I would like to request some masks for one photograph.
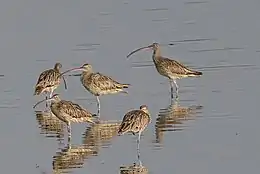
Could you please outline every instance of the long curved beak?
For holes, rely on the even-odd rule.
[[[83,67],[78,67],[80,68],[73,68],[66,71],[60,74],[60,76],[62,76],[67,73],[72,71],[76,71],[83,70]]]
[[[128,58],[133,54],[141,50],[148,49],[149,49],[153,46],[151,45],[143,47],[142,47],[135,50],[128,54],[127,57]]]
[[[65,79],[63,75],[62,77],[65,87],[66,91],[67,89],[67,84]]]
[[[36,103],[33,107],[34,108],[41,103],[45,101],[50,101],[54,99],[51,98],[49,99],[44,99]]]

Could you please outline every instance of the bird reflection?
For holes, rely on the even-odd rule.
[[[133,165],[127,166],[120,166],[120,174],[148,174],[148,170],[145,166],[136,164],[135,162]]]
[[[41,130],[41,134],[44,134],[46,137],[55,138],[60,141],[63,140],[64,136],[64,123],[57,118],[51,111],[35,111],[36,117],[36,119],[39,125],[39,127]]]
[[[156,120],[155,130],[156,134],[156,143],[161,143],[163,140],[163,132],[168,131],[180,131],[184,129],[184,124],[183,126],[184,121],[193,120],[194,120],[196,115],[202,107],[203,106],[197,105],[199,106],[194,105],[186,107],[183,107],[179,105],[179,100],[177,99],[173,100],[172,100],[170,104],[167,108],[164,108],[160,109],[158,116]]]
[[[68,137],[68,143],[66,147],[58,151],[54,157],[53,155],[53,169],[54,173],[67,173],[71,170],[75,168],[82,168],[85,161],[93,156],[97,156],[100,149],[100,147],[108,147],[109,143],[114,136],[117,136],[117,133],[120,122],[101,121],[98,123],[94,124],[90,127],[87,127],[85,132],[83,134],[82,140],[82,144],[78,145],[71,145],[71,141]]]
[[[108,147],[110,144],[112,138],[116,136],[117,136],[117,132],[120,125],[120,121],[100,121],[100,122],[95,124],[90,127],[87,128],[84,134],[84,138],[85,137],[83,142],[84,144],[97,146]]]
[[[67,172],[71,169],[78,168],[82,168],[84,161],[92,156],[96,155],[98,152],[97,147],[95,146],[89,146],[84,144],[78,145],[71,145],[70,141],[68,141],[68,143],[66,147],[62,149],[60,149],[62,150],[58,152],[57,151],[55,156],[53,156],[53,161],[52,166],[53,164],[53,169],[54,173],[69,173]]]

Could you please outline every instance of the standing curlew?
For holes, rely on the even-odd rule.
[[[60,70],[62,67],[61,63],[56,63],[53,69],[49,69],[42,72],[39,77],[37,83],[35,87],[35,90],[34,95],[39,95],[44,92],[46,93],[46,99],[48,98],[47,95],[48,92],[49,94],[49,98],[51,98],[54,91],[60,84],[60,81],[62,77],[65,85],[65,89],[67,89],[66,81],[65,80],[63,76],[60,76]]]
[[[69,136],[70,138],[71,134],[71,126],[70,122],[82,123],[83,122],[95,123],[92,119],[95,114],[92,114],[88,111],[84,109],[80,106],[70,101],[62,100],[60,99],[58,94],[54,94],[51,98],[42,100],[35,104],[33,108],[34,108],[39,104],[47,100],[51,101],[51,103],[50,107],[53,114],[62,121],[66,123]]]
[[[89,64],[85,64],[78,68],[74,68],[66,71],[61,74],[62,75],[68,72],[73,71],[79,70],[83,71],[80,79],[83,86],[91,93],[96,96],[98,111],[98,115],[100,115],[100,103],[99,96],[107,94],[113,94],[121,92],[126,93],[128,92],[124,91],[124,88],[128,88],[129,84],[122,84],[112,79],[111,77],[107,76],[104,75],[98,72],[93,72],[92,66]]]
[[[147,126],[151,121],[150,115],[148,109],[149,108],[145,105],[141,105],[139,110],[132,110],[125,114],[120,126],[119,127],[118,133],[119,135],[123,135],[124,133],[131,132],[134,136],[137,132],[138,133],[137,146],[137,154],[139,162],[140,160],[140,144],[141,134]]]
[[[145,47],[142,47],[133,51],[128,55],[127,54],[127,58],[131,56],[133,54],[141,50],[146,49],[151,49],[153,50],[153,54],[152,58],[156,68],[159,74],[168,78],[170,82],[171,88],[171,97],[173,100],[173,86],[175,85],[176,91],[176,98],[178,98],[178,88],[179,88],[176,81],[177,79],[181,79],[187,77],[191,77],[198,76],[202,75],[202,72],[195,71],[188,68],[179,62],[175,60],[170,59],[166,57],[162,57],[161,55],[161,51],[160,47],[158,43],[154,43],[150,45]],[[170,44],[168,45],[173,45],[171,44]]]

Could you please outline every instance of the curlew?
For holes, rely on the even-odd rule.
[[[203,73],[198,71],[192,70],[190,69],[179,62],[175,60],[166,57],[162,57],[161,55],[161,51],[160,46],[158,43],[154,43],[150,45],[145,47],[142,47],[133,51],[129,54],[127,55],[127,59],[128,58],[133,54],[141,50],[147,49],[151,49],[153,50],[153,54],[152,58],[156,68],[159,74],[163,76],[168,78],[170,82],[171,90],[171,97],[173,100],[173,89],[175,85],[176,91],[176,98],[178,98],[178,90],[179,88],[176,81],[177,79],[181,79],[186,77],[190,77],[201,76],[202,74]],[[174,44],[170,44],[168,45],[172,45]]]
[[[71,136],[71,122],[78,123],[88,122],[91,123],[96,123],[92,120],[94,116],[97,116],[95,114],[91,114],[90,112],[84,109],[79,105],[70,101],[62,100],[60,98],[58,94],[54,94],[51,98],[42,100],[35,104],[33,108],[34,108],[39,104],[47,100],[51,101],[51,103],[50,107],[53,114],[62,121],[66,123],[67,125],[67,129],[69,137]]]
[[[49,94],[49,98],[51,98],[54,91],[60,84],[61,78],[63,79],[65,85],[65,89],[67,89],[66,81],[65,80],[63,76],[60,76],[61,73],[60,70],[62,67],[61,63],[56,63],[53,69],[49,69],[42,72],[39,77],[35,87],[35,90],[34,95],[39,95],[44,92],[46,95],[46,99],[48,98],[47,95],[48,92]]]
[[[61,74],[62,75],[68,72],[72,71],[81,70],[82,72],[80,79],[82,84],[85,88],[87,90],[96,97],[98,110],[98,115],[100,115],[100,103],[99,96],[105,95],[108,94],[115,94],[120,92],[124,93],[128,93],[123,89],[129,87],[129,84],[123,84],[116,81],[111,78],[112,77],[106,76],[98,72],[94,72],[91,65],[89,64],[85,64],[80,67],[71,69],[70,69],[66,71]]]
[[[119,127],[118,134],[121,135],[126,134],[124,133],[131,132],[134,136],[137,132],[138,133],[137,146],[137,155],[139,162],[140,160],[140,144],[141,134],[147,126],[151,121],[150,115],[148,109],[149,108],[145,105],[141,105],[139,110],[132,110],[126,113]]]

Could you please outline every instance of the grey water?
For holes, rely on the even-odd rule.
[[[184,174],[255,173],[259,172],[260,151],[259,126],[260,118],[258,113],[260,60],[260,20],[260,1],[250,0],[209,0],[205,1],[187,0],[145,0],[141,1],[89,0],[44,0],[2,0],[0,4],[0,55],[1,59],[0,70],[0,111],[1,115],[0,128],[1,147],[0,166],[1,173],[25,173],[29,174],[54,173],[89,173],[93,174],[108,173],[145,173],[158,174],[165,173]],[[110,76],[123,83],[130,83],[131,87],[127,90],[129,94],[106,95],[101,97],[101,123],[94,126],[86,124],[72,124],[72,141],[68,144],[66,126],[41,105],[34,110],[33,105],[45,96],[33,96],[34,86],[40,73],[45,70],[53,67],[56,62],[61,62],[64,70],[87,63],[91,64],[94,70]],[[177,81],[180,87],[180,101],[170,102],[169,84],[167,79],[159,75],[153,65],[151,51],[142,51],[126,59],[127,54],[138,47],[145,46],[154,42],[163,44],[176,43],[172,46],[162,46],[162,55],[177,60],[192,68],[203,72],[203,76],[196,78],[189,78]],[[136,154],[136,138],[130,134],[117,137],[117,129],[125,113],[131,109],[137,109],[142,104],[146,104],[150,110],[152,122],[143,133],[141,140],[141,159],[143,166],[138,166]],[[56,91],[63,99],[74,101],[92,112],[96,112],[96,99],[82,87],[78,76],[66,76],[68,90],[64,89],[63,82]]]

